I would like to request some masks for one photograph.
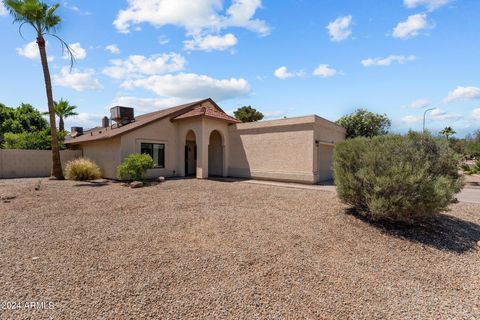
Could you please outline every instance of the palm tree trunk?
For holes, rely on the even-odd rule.
[[[60,132],[64,132],[65,130],[64,124],[64,120],[62,116],[60,116],[59,119],[59,130]]]
[[[45,41],[42,35],[40,33],[37,38],[37,42],[39,49],[43,71],[47,96],[50,125],[51,137],[52,164],[51,173],[51,177],[59,180],[63,180],[64,178],[61,164],[60,155],[58,144],[54,106],[54,102],[53,98],[52,89],[51,79],[48,65],[47,56],[45,46]]]

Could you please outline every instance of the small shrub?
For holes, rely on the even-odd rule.
[[[358,211],[362,212],[374,220],[385,220],[411,222],[417,219],[428,217],[446,210],[456,194],[463,186],[463,180],[458,172],[459,159],[455,152],[449,148],[448,143],[434,138],[430,135],[411,132],[405,136],[397,135],[380,136],[372,138],[358,138],[344,141],[336,146],[333,161],[334,176],[339,197],[344,202],[351,205]]]
[[[131,154],[127,156],[123,163],[117,167],[117,176],[122,180],[134,180],[136,181],[143,180],[147,169],[150,169],[154,167],[154,162],[151,156],[147,154]]]
[[[99,179],[101,176],[101,172],[98,166],[92,161],[88,159],[84,158],[78,158],[67,163],[65,169],[65,177],[69,180],[82,181]]]
[[[475,174],[480,174],[480,159],[478,160],[477,160],[473,166],[469,166],[468,164],[463,164],[461,167],[464,173],[468,175]]]

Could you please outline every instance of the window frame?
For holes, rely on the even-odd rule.
[[[151,155],[155,162],[155,158],[156,157],[152,156],[154,151],[154,145],[159,145],[164,147],[156,150],[163,150],[163,165],[155,164],[154,162],[154,169],[165,169],[166,167],[166,143],[162,142],[152,141],[140,141],[139,144],[140,154],[144,154],[145,153],[141,151],[147,148],[143,148],[143,145],[150,145],[152,153],[152,154],[147,154]],[[160,160],[160,157],[158,157],[158,160]]]

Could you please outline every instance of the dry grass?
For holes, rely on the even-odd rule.
[[[0,301],[54,301],[54,309],[45,311],[18,311],[0,310],[0,318],[35,318],[76,319],[205,318],[346,319],[441,319],[480,319],[480,251],[477,246],[480,236],[480,205],[454,204],[449,215],[442,215],[435,221],[413,229],[371,224],[354,215],[348,214],[332,193],[309,190],[300,190],[232,182],[181,180],[139,189],[130,189],[114,183],[81,183],[69,181],[43,181],[39,191],[33,190],[38,179],[0,180],[0,196],[12,200],[0,204]]]

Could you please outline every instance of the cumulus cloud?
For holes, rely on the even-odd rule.
[[[211,97],[219,101],[248,95],[251,89],[249,83],[243,78],[238,79],[234,78],[226,79],[217,79],[204,75],[200,75],[192,73],[182,73],[174,75],[156,75],[145,78],[125,81],[122,83],[122,87],[127,89],[142,88],[154,92],[160,96],[167,97],[171,97],[187,99],[195,99],[207,97]]]
[[[189,34],[196,33],[207,30],[212,31],[218,31],[224,28],[231,27],[240,27],[248,29],[262,35],[266,35],[270,32],[270,28],[264,21],[253,18],[256,12],[261,6],[261,0],[233,0],[231,5],[227,9],[224,15],[222,12],[222,5],[221,1],[215,0],[178,0],[174,1],[168,0],[128,0],[128,8],[120,10],[113,24],[119,32],[128,33],[133,25],[144,23],[149,23],[157,27],[168,25],[173,25],[185,28]]]
[[[361,61],[362,65],[366,67],[379,66],[389,66],[393,63],[395,62],[400,64],[404,64],[410,61],[413,61],[417,58],[413,55],[408,56],[398,55],[390,55],[390,56],[383,58],[368,58]]]
[[[80,43],[72,43],[74,44],[70,44],[69,46],[75,59],[78,60],[82,60],[86,58],[87,54],[86,50],[83,48],[82,48]],[[63,55],[63,59],[69,59],[69,57],[66,53]]]
[[[278,68],[274,71],[275,78],[276,77],[280,79],[286,79],[295,76],[294,74],[288,71],[287,67],[283,66]]]
[[[167,108],[181,104],[187,102],[187,100],[173,97],[167,98],[142,98],[130,96],[118,96],[110,105],[118,105],[123,106],[134,107],[136,112],[144,113],[149,112],[155,111]]]
[[[412,124],[420,122],[422,119],[423,118],[419,116],[409,115],[402,118],[401,121],[408,124]]]
[[[480,122],[480,107],[475,109],[472,112],[472,118],[475,120],[479,120]]]
[[[419,99],[414,101],[405,107],[413,109],[418,109],[426,107],[429,105],[429,101],[425,99]]]
[[[198,36],[194,36],[193,39],[184,41],[184,47],[186,50],[210,51],[217,50],[222,51],[232,47],[236,45],[238,41],[236,37],[232,33],[228,33],[223,36],[215,35]]]
[[[404,0],[404,5],[408,8],[415,8],[421,6],[425,6],[429,11],[433,11],[453,1],[451,0]]]
[[[443,99],[444,103],[450,103],[463,100],[469,100],[480,99],[480,87],[474,87],[472,86],[466,87],[459,86],[453,90],[449,92],[448,96]]]
[[[115,44],[110,44],[105,47],[105,50],[111,53],[112,54],[120,54],[120,50],[118,46]]]
[[[69,117],[65,120],[65,124],[66,128],[74,126],[80,126],[86,128],[93,128],[101,125],[101,120],[104,115],[105,117],[105,114],[101,114],[91,113],[80,112],[79,114],[75,116]]]
[[[393,37],[401,39],[406,39],[414,37],[418,35],[421,30],[426,29],[430,27],[427,21],[427,16],[424,12],[420,14],[417,14],[409,16],[406,21],[401,22],[397,24],[397,26],[393,30],[393,34],[392,32]]]
[[[158,55],[153,55],[149,57],[146,57],[142,55],[130,55],[126,60],[116,59],[110,61],[111,66],[104,68],[102,72],[104,74],[115,79],[120,79],[150,75],[162,74],[179,71],[183,70],[186,64],[186,60],[181,54],[173,53],[166,53]]]
[[[350,36],[352,32],[351,28],[352,20],[352,16],[350,15],[348,16],[340,17],[333,21],[329,23],[326,27],[330,36],[331,41],[338,42],[342,41],[346,39]]]
[[[35,59],[39,57],[39,50],[36,41],[34,41],[27,43],[24,47],[20,48],[16,48],[17,53],[20,55],[29,59]]]
[[[73,89],[77,91],[100,91],[103,87],[98,79],[94,78],[95,73],[94,70],[90,69],[83,71],[83,72],[77,69],[71,69],[67,67],[62,67],[60,74],[55,74],[53,78],[54,84],[58,86],[67,87]]]
[[[313,75],[325,78],[331,77],[336,75],[338,72],[336,69],[332,68],[327,64],[321,64],[313,71]]]
[[[433,110],[432,110],[429,116],[429,119],[435,121],[457,121],[463,118],[463,116],[459,114],[454,114],[448,113],[441,109],[437,108]]]

